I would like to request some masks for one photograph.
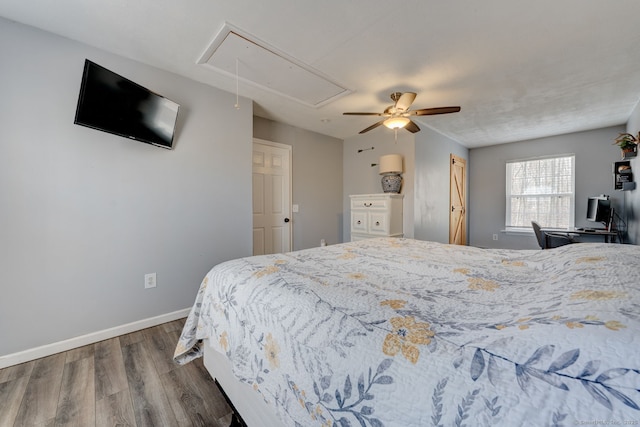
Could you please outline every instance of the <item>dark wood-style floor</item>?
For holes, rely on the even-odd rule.
[[[140,427],[207,426],[216,427],[229,426],[232,416],[230,408],[199,359],[184,366],[175,365],[171,359],[184,322],[182,319],[140,331],[0,370],[0,427],[47,426],[131,426]]]

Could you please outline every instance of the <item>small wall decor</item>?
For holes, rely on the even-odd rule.
[[[356,152],[360,153],[364,151],[374,150],[376,148],[372,147],[371,148],[361,149],[360,149]]]

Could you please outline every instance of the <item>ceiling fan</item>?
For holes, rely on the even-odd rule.
[[[369,131],[383,124],[390,129],[395,129],[404,128],[413,134],[421,130],[409,117],[414,116],[445,114],[458,112],[462,109],[458,106],[433,108],[414,110],[409,109],[416,97],[416,93],[410,92],[395,92],[390,95],[395,104],[386,108],[383,113],[361,112],[346,112],[342,115],[370,115],[384,117],[386,118],[359,132],[361,134]]]

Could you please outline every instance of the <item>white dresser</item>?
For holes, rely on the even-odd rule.
[[[351,241],[384,236],[403,237],[403,194],[390,194],[382,193],[380,194],[350,195],[351,224]]]

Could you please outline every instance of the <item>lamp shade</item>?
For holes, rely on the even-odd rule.
[[[380,157],[379,164],[379,174],[391,173],[398,174],[403,173],[403,160],[402,155],[398,154],[388,154]]]
[[[386,119],[383,123],[387,128],[392,129],[402,128],[406,126],[410,121],[411,120],[406,117],[393,117]]]

